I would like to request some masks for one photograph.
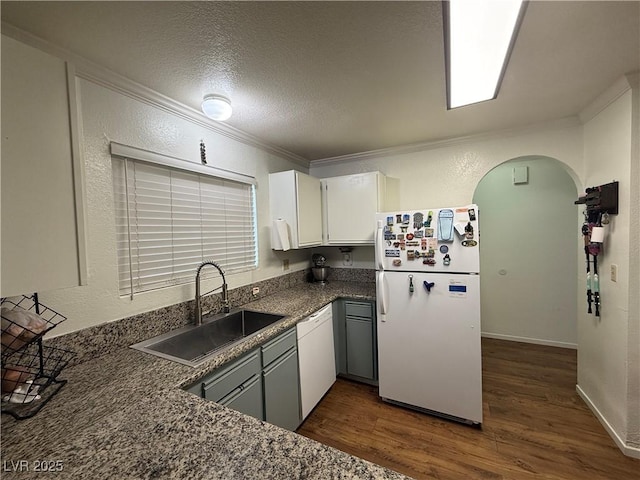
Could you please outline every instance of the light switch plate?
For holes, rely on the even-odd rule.
[[[611,264],[611,281],[613,282],[617,282],[617,278],[618,268],[617,264]]]

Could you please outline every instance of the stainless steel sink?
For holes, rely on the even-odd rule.
[[[284,315],[259,312],[248,310],[232,310],[231,312],[203,318],[203,324],[199,326],[189,325],[130,346],[135,349],[190,366],[197,366],[223,350],[232,346],[241,341],[257,334],[265,328],[284,318]]]

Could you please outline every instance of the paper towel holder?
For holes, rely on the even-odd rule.
[[[272,222],[272,232],[271,238],[272,244],[271,246],[273,250],[286,251],[291,250],[290,235],[290,229],[289,225],[287,221],[279,217]]]

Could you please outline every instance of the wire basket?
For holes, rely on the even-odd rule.
[[[9,297],[1,299],[1,310],[2,326],[1,330],[2,356],[3,364],[5,359],[29,345],[42,338],[44,334],[66,319],[63,315],[39,303],[35,294],[30,296]]]
[[[76,353],[67,350],[43,345],[40,341],[29,345],[18,353],[7,358],[3,364],[1,373],[2,385],[2,411],[12,414],[15,418],[27,418],[36,414],[44,405],[67,381],[55,379]]]

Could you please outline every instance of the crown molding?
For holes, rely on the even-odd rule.
[[[606,90],[599,95],[579,113],[579,117],[582,124],[584,124],[591,120],[624,94],[635,86],[637,88],[639,72],[627,74],[619,78]]]
[[[291,161],[306,168],[309,168],[309,161],[305,158],[294,153],[269,143],[257,137],[225,124],[211,120],[198,110],[183,104],[169,97],[125,77],[74,53],[7,23],[1,22],[1,33],[59,58],[74,65],[76,77],[81,78],[148,105],[171,114],[231,139],[259,149],[266,152]]]
[[[423,142],[369,151],[314,160],[310,161],[310,167],[355,161],[371,160],[379,158],[456,146],[476,142],[508,137],[516,136],[548,130],[555,130],[580,126],[581,122],[577,116],[572,116],[522,127],[495,131],[434,141]]]

